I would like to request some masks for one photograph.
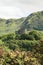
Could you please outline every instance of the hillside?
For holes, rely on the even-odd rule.
[[[0,65],[43,65],[43,31],[42,33],[43,29],[43,11],[39,12],[38,12],[30,14],[28,17],[24,17],[19,19],[1,19],[0,17]],[[23,33],[21,34],[15,34],[17,33]],[[24,33],[24,32],[28,32],[29,33]]]
[[[0,17],[0,35],[3,34],[4,34],[12,32],[18,31],[18,33],[22,33],[26,31],[35,30],[43,31],[43,11],[38,11],[40,12],[36,12],[29,15],[29,16],[18,19],[9,19],[5,20],[7,19],[1,19]]]
[[[7,19],[1,19],[0,17],[0,34],[4,34],[12,32],[14,32],[19,29],[20,25],[21,25],[25,18],[15,19],[11,19],[5,20]]]
[[[23,33],[25,31],[36,30],[43,31],[43,11],[38,11],[40,12],[36,12],[29,15],[22,24],[19,31],[21,33],[22,32]]]

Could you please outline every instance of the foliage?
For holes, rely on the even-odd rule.
[[[22,34],[18,35],[20,34],[8,33],[10,34],[0,36],[0,64],[3,65],[29,65],[27,64],[32,65],[43,65],[43,38],[39,37],[42,36],[40,34],[40,32],[34,31],[30,31],[27,35],[27,33]],[[40,35],[40,36],[39,36],[39,35]]]
[[[40,40],[41,38],[41,34],[37,31],[31,31],[30,30],[29,35],[34,35],[32,36],[36,39],[34,40]]]

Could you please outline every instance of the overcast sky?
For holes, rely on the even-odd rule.
[[[43,10],[43,0],[0,0],[0,18],[16,18],[28,16],[30,13]]]

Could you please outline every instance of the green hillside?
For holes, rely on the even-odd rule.
[[[38,12],[30,14],[28,17],[24,17],[19,19],[1,19],[0,17],[0,65],[43,65],[43,11],[39,12]],[[20,34],[17,34],[18,33]]]
[[[12,32],[14,32],[20,28],[20,26],[24,20],[26,18],[15,19],[11,19],[5,20],[7,19],[1,19],[0,17],[0,34],[4,34]]]
[[[40,12],[36,12],[29,15],[22,24],[20,28],[19,32],[23,32],[22,33],[26,30],[26,31],[35,30],[43,31],[43,11],[38,11]]]
[[[4,34],[17,31],[20,33],[22,33],[26,31],[35,30],[43,31],[43,11],[38,11],[40,12],[36,12],[29,15],[29,16],[18,19],[9,19],[5,20],[7,19],[1,19],[0,17],[0,34]]]

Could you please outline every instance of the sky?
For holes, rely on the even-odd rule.
[[[27,16],[32,13],[35,12],[39,11],[43,11],[43,0],[0,0],[0,18],[7,18],[5,19],[12,18],[19,18]]]

